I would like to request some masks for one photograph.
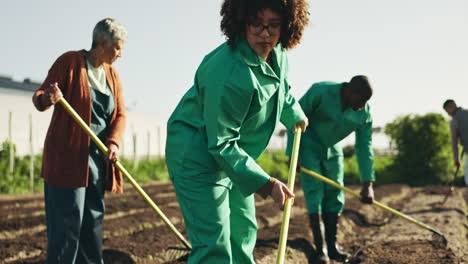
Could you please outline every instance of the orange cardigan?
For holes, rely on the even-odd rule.
[[[89,169],[88,165],[90,138],[85,132],[72,118],[60,104],[54,105],[54,110],[48,130],[44,145],[41,176],[50,185],[63,188],[75,188],[88,186]],[[67,52],[59,57],[51,67],[45,80],[41,86],[34,94],[32,99],[35,106],[39,111],[45,111],[50,107],[43,107],[39,100],[40,96],[44,93],[44,88],[56,81],[65,98],[86,123],[90,126],[91,120],[91,98],[87,72],[84,58],[85,50]],[[110,132],[103,144],[113,143],[119,146],[124,131],[126,118],[121,82],[115,69],[110,65],[104,64],[107,81],[113,93],[115,108],[110,123]],[[113,165],[109,165],[105,176],[106,182],[106,190],[116,193],[123,193],[123,187],[122,174]]]

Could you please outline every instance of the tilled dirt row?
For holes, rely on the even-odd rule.
[[[355,253],[351,263],[364,263],[368,264],[381,263],[420,263],[429,264],[462,263],[466,261],[468,249],[467,244],[467,206],[466,201],[467,189],[463,188],[456,191],[444,205],[440,204],[448,188],[439,186],[433,186],[424,188],[412,188],[409,193],[396,202],[391,202],[395,208],[443,233],[448,241],[447,246],[441,237],[428,230],[421,228],[398,217],[390,215],[385,224],[381,225],[379,220],[373,216],[366,218],[374,212],[383,211],[375,206],[360,205],[359,212],[368,222],[363,224],[345,212],[345,217],[342,222],[343,236],[342,240],[348,241],[350,251]]]
[[[438,204],[445,195],[446,187],[438,186],[423,188],[413,188],[403,185],[387,185],[377,187],[375,191],[377,200],[405,213],[443,232],[449,240],[447,248],[429,231],[418,227],[374,206],[365,205],[348,196],[344,212],[341,218],[339,240],[345,249],[354,254],[351,263],[387,264],[408,263],[429,264],[462,263],[466,261],[467,243],[467,188],[457,189],[444,205]],[[186,263],[188,251],[182,249],[182,245],[156,214],[131,187],[127,186],[126,193],[122,195],[106,195],[106,213],[104,231],[105,263]],[[43,200],[41,195],[31,195],[24,197],[0,197],[0,263],[43,263],[45,258],[46,239]],[[292,213],[288,238],[287,263],[313,263],[315,251],[308,223],[304,198],[298,185]],[[259,228],[257,244],[254,254],[258,264],[275,263],[278,239],[282,216],[271,200],[263,200],[257,197],[257,219]],[[172,185],[157,183],[143,186],[145,190],[178,229],[185,235],[185,230]]]

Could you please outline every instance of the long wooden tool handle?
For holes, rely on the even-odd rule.
[[[134,179],[121,163],[119,160],[115,164],[116,166],[122,173],[138,192],[146,201],[156,213],[160,216],[163,221],[174,233],[184,245],[187,249],[191,249],[191,245],[176,228],[166,216],[160,209],[152,200]],[[79,125],[91,138],[101,151],[106,155],[108,154],[108,149],[83,120],[69,104],[63,97],[58,101]]]
[[[293,198],[287,198],[285,202],[284,210],[281,228],[279,241],[278,245],[277,264],[282,264],[284,263],[288,232],[291,210],[293,202]],[[298,126],[295,133],[292,154],[289,171],[288,178],[288,185],[287,183],[288,189],[292,192],[294,192],[294,187],[296,172],[297,163],[299,151],[300,142],[302,130]]]
[[[379,207],[390,212],[391,213],[400,217],[423,228],[427,229],[436,234],[442,236],[446,242],[446,237],[439,231],[413,218],[392,208],[391,208],[386,205],[374,200],[373,203]],[[340,185],[332,180],[310,170],[301,167],[301,171],[328,184],[333,186],[346,192],[349,193],[359,199],[361,199],[361,195],[358,193],[350,189]]]

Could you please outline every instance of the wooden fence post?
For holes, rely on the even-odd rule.
[[[147,132],[147,160],[150,160],[150,155],[151,143],[150,145],[151,141],[151,135],[149,129]]]
[[[135,131],[133,134],[133,168],[136,170],[138,166],[137,149],[137,135]]]
[[[33,130],[32,115],[30,112],[29,117],[29,125],[30,129],[29,134],[30,152],[30,187],[32,193],[34,190],[34,158],[33,139]]]
[[[14,153],[12,135],[12,113],[10,110],[9,115],[9,122],[8,129],[9,129],[8,133],[9,151],[9,173],[10,177],[13,177],[14,167]]]
[[[125,132],[122,137],[121,143],[120,146],[120,159],[124,159],[125,153]]]
[[[161,157],[162,156],[161,143],[161,128],[159,125],[157,128],[157,142],[158,146],[157,149],[157,153],[158,157]]]

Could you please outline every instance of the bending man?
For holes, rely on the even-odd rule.
[[[325,176],[343,186],[343,155],[342,148],[338,143],[353,131],[356,135],[355,147],[360,171],[360,176],[363,183],[361,194],[364,202],[372,203],[373,199],[372,183],[374,179],[373,152],[371,147],[372,139],[372,119],[367,101],[372,97],[372,89],[366,76],[354,76],[349,83],[320,82],[313,85],[299,101],[304,112],[309,120],[310,124],[301,141],[299,160],[301,166]],[[339,249],[336,244],[336,236],[339,216],[343,210],[345,197],[343,191],[301,172],[301,180],[317,252],[318,263],[327,263],[329,258],[339,261],[344,261],[350,256]],[[324,247],[320,215],[321,211],[323,221],[325,225],[325,236],[328,252]],[[290,130],[288,138],[287,156],[291,153],[293,135]]]

